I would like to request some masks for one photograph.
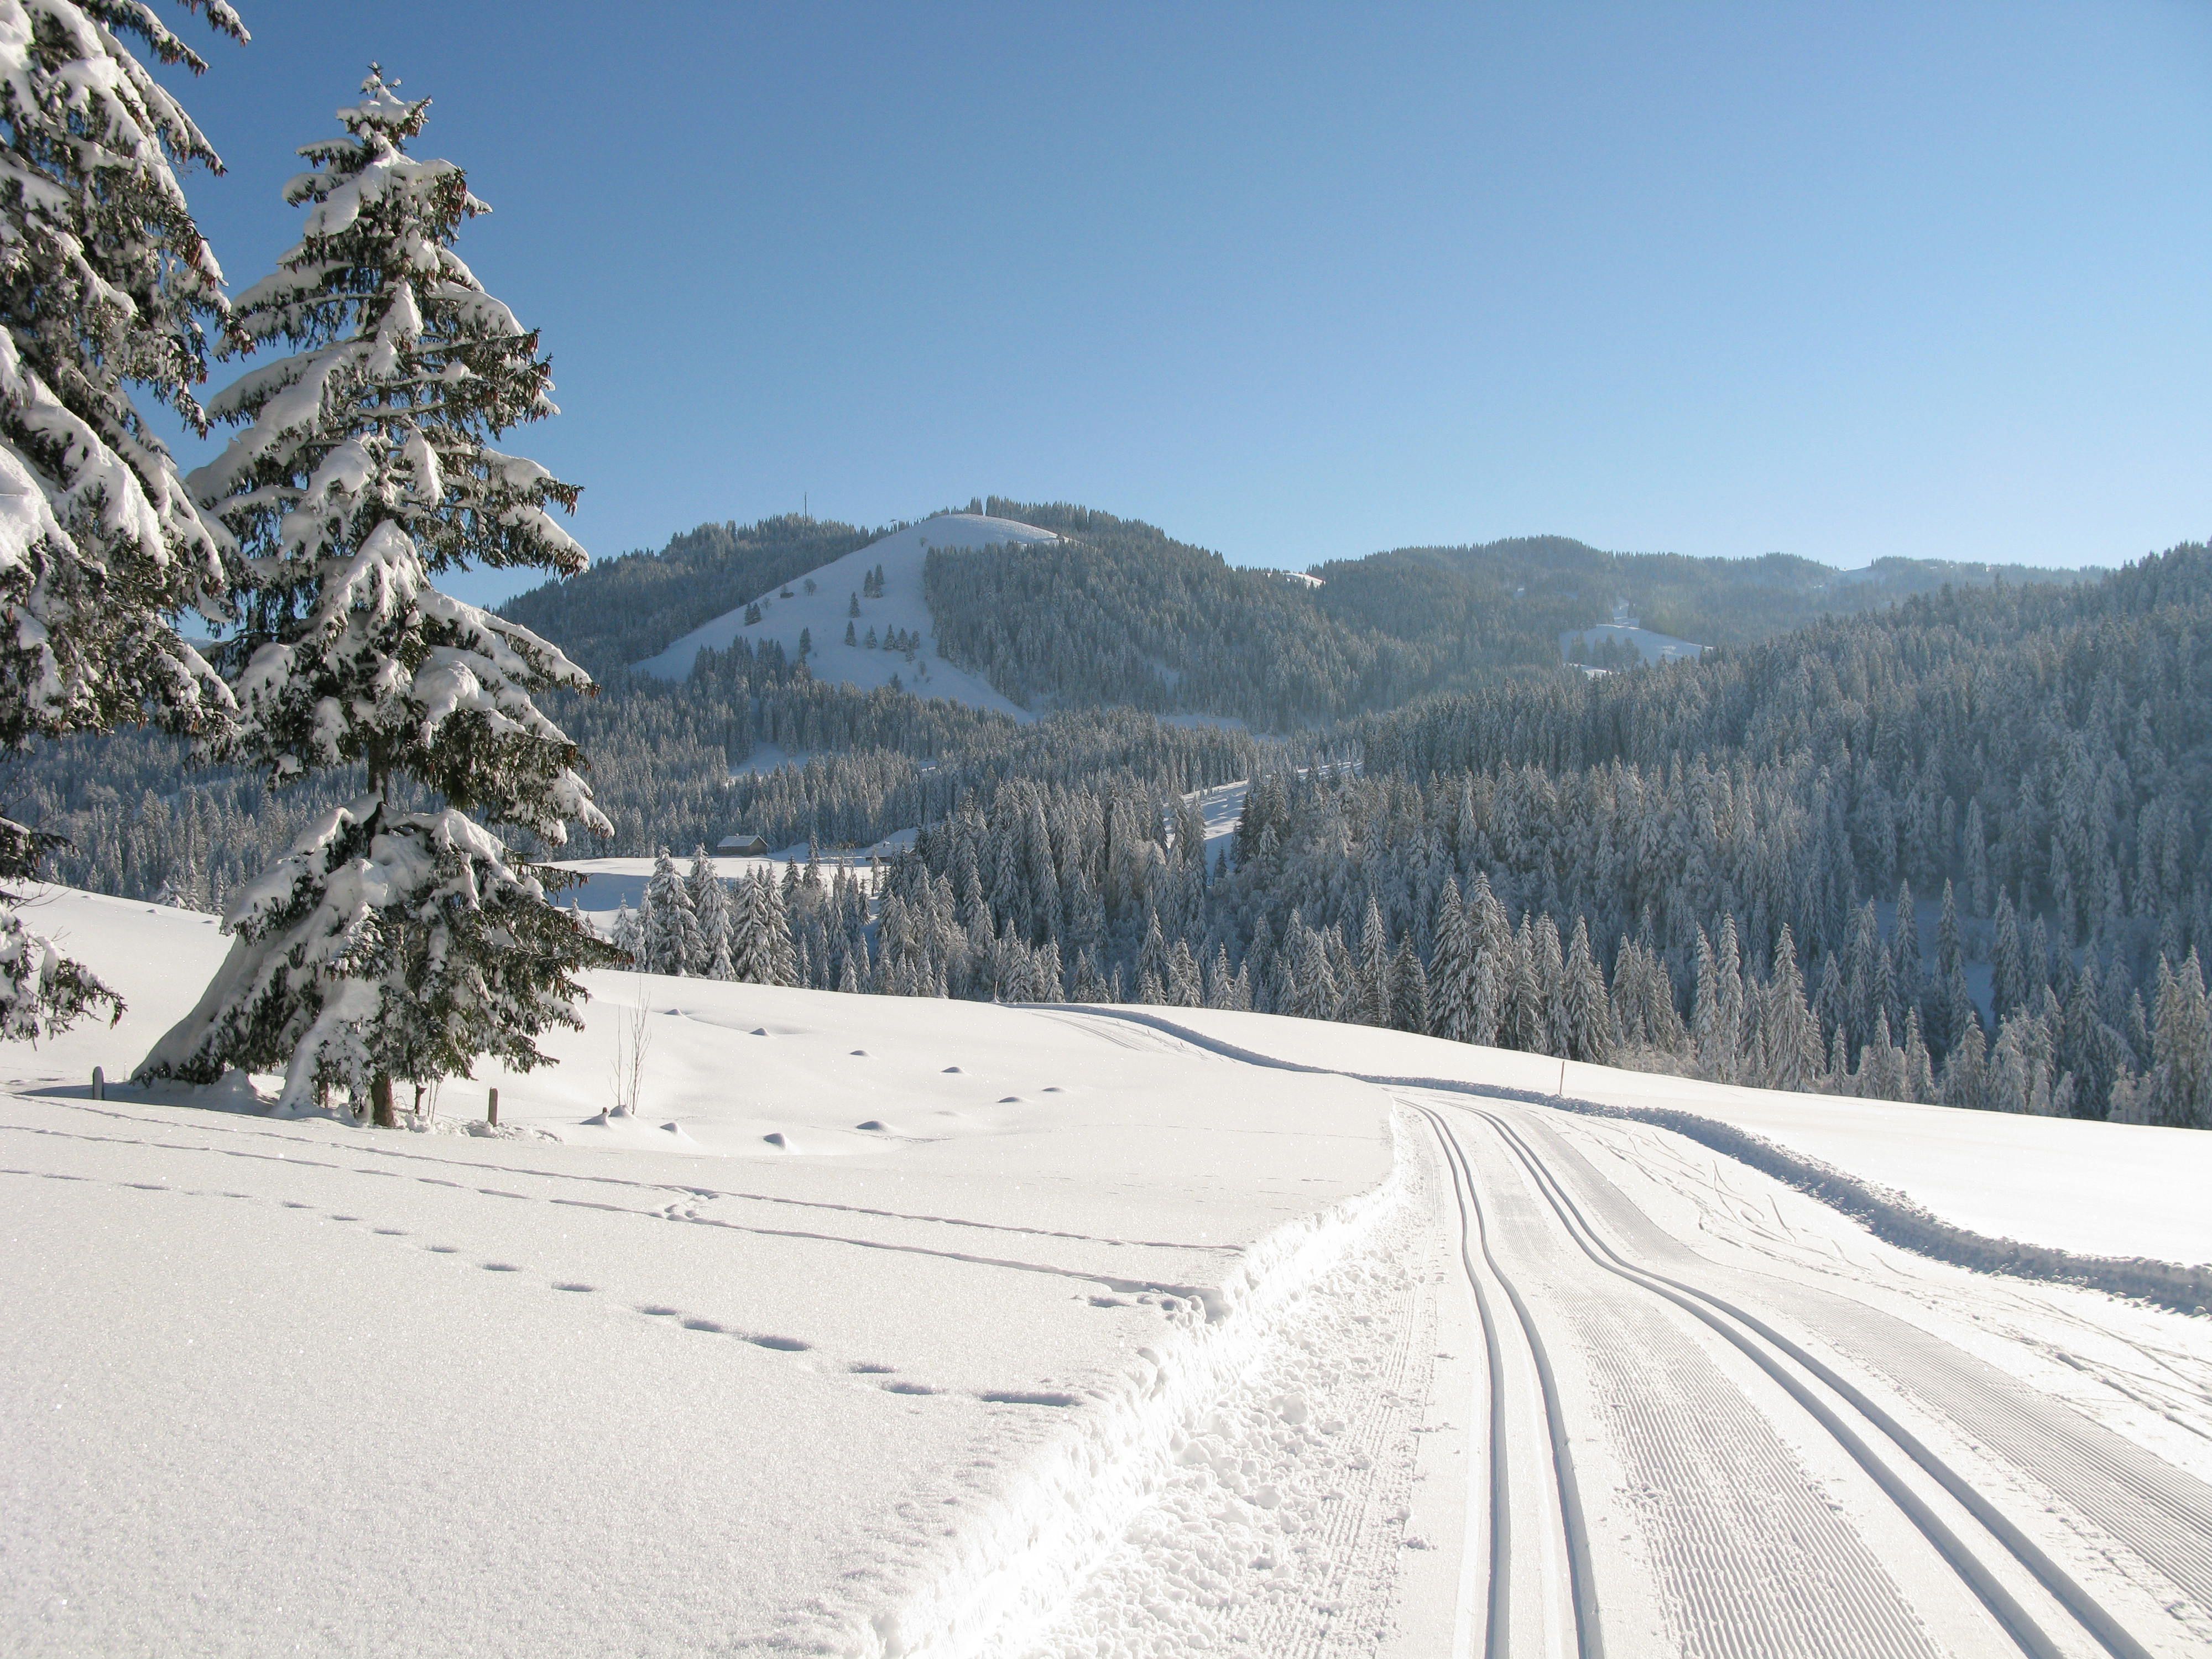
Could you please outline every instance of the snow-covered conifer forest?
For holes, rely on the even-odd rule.
[[[592,754],[594,793],[611,811],[611,853],[690,852],[741,827],[828,860],[912,826],[923,831],[869,902],[836,898],[824,871],[782,867],[801,983],[994,1000],[1127,1000],[1290,1011],[1709,1078],[2068,1115],[2212,1126],[2212,1097],[2173,1054],[2203,1045],[2203,952],[2212,948],[2212,881],[2197,821],[2208,722],[2192,688],[2212,601],[2212,563],[2184,547],[2094,580],[1962,586],[1784,631],[1697,662],[1593,677],[1565,667],[1516,672],[1334,725],[1181,724],[1131,708],[1060,708],[1034,724],[946,702],[822,681],[772,639],[706,650],[681,683],[605,669],[599,698],[553,696],[546,706]],[[170,739],[139,733],[30,755],[20,769],[47,823],[70,837],[55,872],[93,889],[215,906],[313,815],[313,786],[269,796],[252,775],[213,766],[182,775]],[[1484,983],[1522,987],[1543,1012],[1462,1008],[1474,981],[1437,961],[1448,886],[1495,963]],[[1607,1015],[1569,1039],[1567,965],[1577,932]],[[1185,797],[1249,781],[1232,834],[1192,831]],[[746,562],[748,538],[699,532],[671,556],[683,568],[702,540]],[[1152,930],[1192,965],[1181,977],[1141,958]],[[1366,935],[1371,902],[1394,994],[1378,992]],[[563,584],[508,607],[536,618],[567,592]],[[835,549],[809,528],[793,557]]]
[[[594,561],[564,526],[582,489],[520,453],[552,402],[554,350],[465,262],[478,200],[422,89],[372,66],[320,131],[265,135],[304,165],[268,210],[291,237],[269,271],[234,281],[193,220],[191,180],[220,160],[148,61],[200,65],[157,5],[0,0],[0,1650],[988,1655],[2179,1655],[2212,1650],[2212,549],[2185,544],[2111,571],[1609,553],[1560,537],[1398,549],[1289,570],[1249,568],[1103,510],[993,496],[878,528],[784,514]],[[244,20],[212,0],[172,8],[223,50],[252,52]],[[471,568],[545,577],[496,608],[451,591]],[[157,404],[209,443],[186,468],[145,418]]]

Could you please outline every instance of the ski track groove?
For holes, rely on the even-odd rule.
[[[2150,1659],[2146,1650],[2002,1516],[1966,1481],[1904,1432],[1864,1395],[1758,1318],[1710,1292],[1634,1265],[1618,1255],[1591,1228],[1575,1201],[1510,1124],[1486,1110],[1463,1109],[1488,1122],[1518,1156],[1571,1237],[1594,1262],[1690,1312],[1745,1352],[1791,1393],[1899,1504],[2025,1652],[2042,1659],[2057,1659],[2058,1648],[1988,1570],[1978,1556],[1927,1507],[1843,1420],[1776,1356],[1784,1356],[1840,1396],[1936,1480],[2071,1613],[2082,1627],[2118,1659]],[[1757,1334],[1766,1347],[1736,1328],[1738,1324]]]
[[[1569,1249],[1540,1197],[1492,1185],[1501,1236],[1530,1255],[1522,1270],[1532,1286],[1544,1285],[1577,1338],[1623,1466],[1625,1508],[1636,1517],[1682,1653],[1715,1659],[1787,1655],[1831,1659],[1940,1659],[1941,1652],[1910,1612],[1898,1587],[1863,1540],[1842,1520],[1765,1419],[1692,1338],[1647,1299],[1590,1294],[1588,1263]]]
[[[1473,1294],[1486,1347],[1488,1484],[1487,1565],[1484,1645],[1485,1659],[1507,1659],[1510,1641],[1510,1556],[1511,1540],[1509,1440],[1504,1372],[1504,1350],[1490,1301],[1474,1263],[1473,1249],[1477,1241],[1495,1273],[1489,1249],[1487,1226],[1462,1153],[1438,1114],[1415,1104],[1428,1120],[1447,1164],[1461,1224],[1459,1257],[1462,1272]]]
[[[1577,1172],[1586,1204],[1645,1256],[1743,1287],[1765,1306],[1786,1313],[1798,1327],[1944,1419],[1980,1454],[2002,1462],[2056,1513],[2099,1535],[2166,1580],[2201,1613],[2212,1613],[2212,1486],[2152,1456],[2112,1431],[1918,1328],[1840,1292],[1707,1261],[1654,1224],[1628,1200],[1603,1201],[1613,1189],[1577,1151],[1548,1128],[1529,1124],[1522,1132],[1545,1139],[1548,1153]],[[1688,1292],[1714,1299],[1692,1284]]]

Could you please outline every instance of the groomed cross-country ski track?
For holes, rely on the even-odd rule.
[[[2212,1486],[1885,1305],[1897,1286],[1854,1281],[1889,1270],[1838,1250],[1811,1274],[1779,1204],[1752,1224],[1782,1248],[1765,1264],[1715,1260],[1662,1224],[1578,1143],[1633,1133],[1474,1085],[1419,1088],[1371,1076],[1425,1131],[1439,1173],[1440,1211],[1481,1352],[1458,1418],[1471,1443],[1450,1652],[1484,1656],[1898,1656],[1984,1653],[2136,1659],[2212,1650]],[[1264,1067],[1285,1063],[1190,1028],[1170,1013],[1088,1012]],[[1436,1641],[1446,1624],[1407,1602],[1401,1591],[1389,1645],[1413,1652],[1407,1621]],[[1738,1168],[1720,1179],[1723,1208],[1756,1206],[1760,1177]],[[2035,1296],[2042,1286],[1953,1274],[1996,1299]]]

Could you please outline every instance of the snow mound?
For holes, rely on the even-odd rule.
[[[810,636],[808,666],[817,680],[867,690],[888,687],[895,675],[907,690],[1029,720],[1035,718],[983,680],[942,660],[923,591],[923,568],[930,550],[1055,542],[1054,534],[1015,520],[955,513],[917,522],[755,599],[760,619],[748,623],[746,605],[695,629],[636,669],[666,680],[687,678],[702,647],[726,649],[741,637],[757,646],[773,640],[796,658],[803,631]],[[885,587],[880,598],[863,595],[863,579],[880,564]],[[915,635],[919,644],[912,655],[884,646],[894,632]],[[849,622],[859,642],[843,643]],[[878,644],[873,649],[865,643],[872,629]],[[860,616],[850,615],[857,598]]]

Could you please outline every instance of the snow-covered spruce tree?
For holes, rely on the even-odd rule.
[[[789,986],[794,982],[796,964],[787,915],[780,892],[772,877],[764,869],[740,882],[732,927],[732,961],[734,977],[740,981],[772,986]]]
[[[690,901],[698,931],[700,955],[691,971],[706,977],[726,980],[732,977],[730,939],[731,914],[729,893],[702,844],[695,848],[694,860],[684,880]]]
[[[643,927],[637,913],[631,910],[625,897],[621,903],[611,928],[611,942],[631,965],[641,965],[645,948]]]
[[[695,972],[702,951],[702,940],[690,890],[666,848],[659,851],[643,900],[641,915],[643,943],[642,966],[649,972],[677,977]]]
[[[572,507],[577,492],[532,462],[491,449],[486,439],[554,411],[536,334],[524,329],[451,251],[461,222],[483,210],[453,164],[408,156],[428,100],[404,100],[372,71],[358,103],[338,112],[345,134],[302,149],[312,168],[285,190],[307,212],[302,240],[234,308],[234,343],[246,349],[283,343],[295,353],[246,374],[211,409],[246,428],[191,486],[237,539],[246,601],[242,631],[231,646],[238,727],[219,752],[259,764],[276,786],[319,770],[359,767],[367,787],[356,801],[323,814],[273,867],[241,890],[225,923],[235,944],[198,1006],[154,1048],[140,1074],[208,1081],[229,1067],[283,1071],[283,1109],[307,1109],[340,1089],[391,1125],[393,1084],[464,1075],[486,1053],[520,1070],[544,1062],[533,1038],[553,1024],[576,1024],[577,971],[620,957],[547,897],[554,873],[513,852],[489,825],[514,825],[550,847],[566,843],[569,822],[609,831],[580,774],[580,751],[532,702],[548,686],[589,687],[585,672],[529,630],[441,593],[432,578],[469,564],[579,571],[586,556],[546,509]],[[443,798],[428,811],[402,811],[394,787]]]
[[[2154,1003],[2154,1066],[2142,1082],[2142,1108],[2139,1121],[2174,1127],[2212,1128],[2212,999],[2208,999],[2200,962],[2193,950],[2177,972],[2161,958]]]
[[[1456,879],[1446,874],[1436,901],[1431,967],[1430,970],[1430,1012],[1435,1035],[1457,1042],[1471,1041],[1475,1024],[1475,945]]]
[[[180,638],[170,618],[187,608],[221,615],[227,537],[201,514],[131,400],[134,385],[201,428],[206,422],[191,389],[205,377],[205,323],[222,314],[222,273],[193,221],[176,173],[185,164],[221,165],[203,134],[124,43],[134,34],[163,63],[205,65],[146,5],[108,0],[40,0],[0,11],[0,748],[149,717],[171,730],[203,732],[227,718],[230,694],[209,665]],[[0,890],[0,1036],[30,1039],[61,1030],[89,1008],[121,1012],[115,994],[21,922],[14,894]],[[29,878],[56,839],[0,817],[0,882]],[[243,42],[246,32],[232,8],[216,0],[204,8],[216,30]]]

